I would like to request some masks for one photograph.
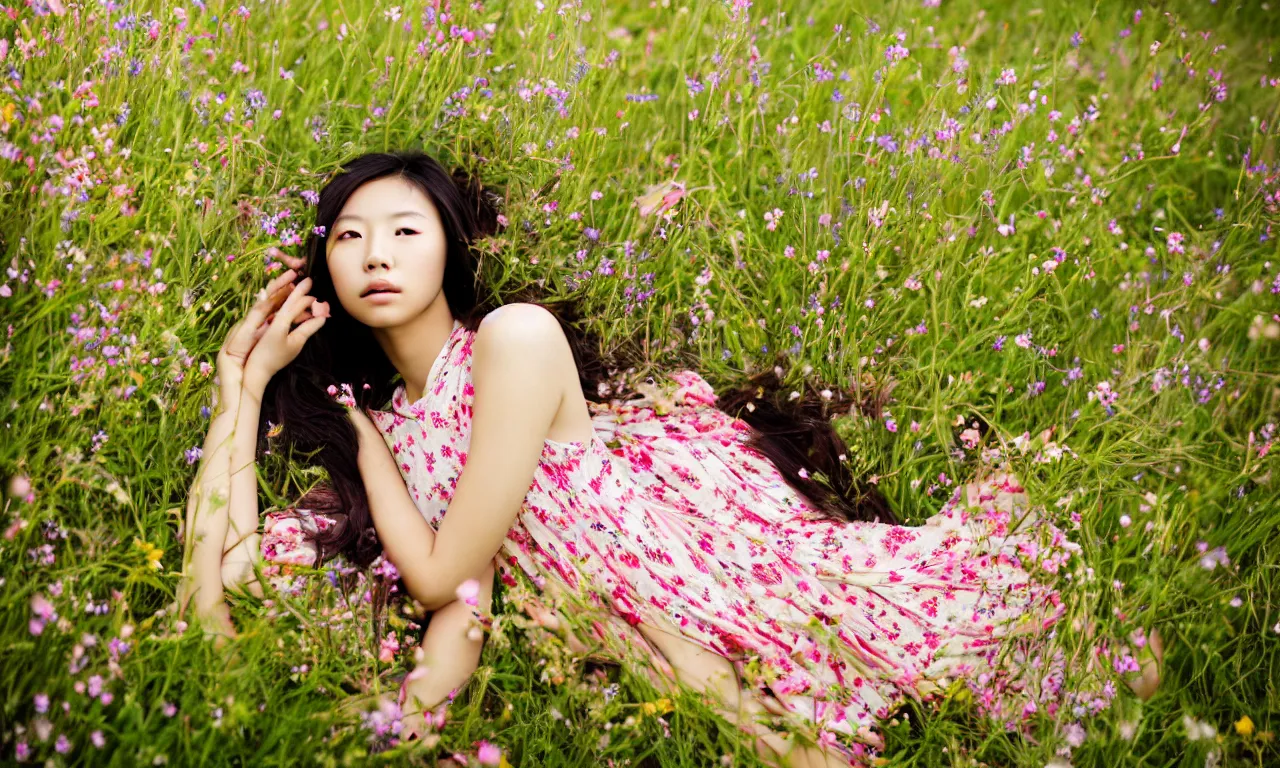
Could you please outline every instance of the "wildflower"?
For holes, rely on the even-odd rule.
[[[29,478],[23,475],[15,475],[10,481],[8,490],[11,497],[18,498],[24,498],[31,492],[31,484]]]
[[[473,606],[477,605],[477,598],[479,590],[479,582],[475,579],[468,579],[460,584],[456,590],[456,595],[459,600],[463,600],[468,605]]]
[[[687,194],[685,184],[678,181],[668,181],[648,187],[645,193],[635,198],[640,217],[646,217],[652,214],[662,214],[674,206]]]
[[[1235,730],[1242,736],[1248,737],[1254,733],[1254,725],[1251,719],[1246,715],[1235,723]]]
[[[1213,570],[1219,565],[1226,566],[1230,562],[1224,547],[1220,546],[1204,554],[1199,561],[1200,566],[1206,570]],[[1206,552],[1202,548],[1200,552]]]
[[[198,446],[188,449],[184,452],[187,464],[189,465],[193,464],[203,456],[202,448]]]
[[[481,740],[478,745],[477,758],[482,765],[491,765],[495,766],[499,765],[503,757],[500,748],[486,741]]]
[[[1068,724],[1064,730],[1066,742],[1073,747],[1078,747],[1082,745],[1086,736],[1086,731],[1079,722]]]
[[[395,655],[400,649],[400,645],[394,631],[389,631],[386,636],[381,640],[380,644],[379,661],[386,663],[394,661]]]
[[[1183,726],[1187,732],[1188,739],[1192,741],[1205,740],[1213,739],[1217,734],[1216,728],[1211,724],[1197,720],[1189,715],[1184,715],[1182,719]]]
[[[162,549],[149,542],[144,541],[139,538],[135,537],[134,542],[135,548],[140,549],[144,554],[150,566],[157,570],[163,570],[163,566],[160,562],[164,553]]]

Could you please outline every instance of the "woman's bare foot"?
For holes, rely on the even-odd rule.
[[[1140,676],[1125,682],[1138,697],[1145,701],[1152,697],[1160,685],[1164,656],[1163,640],[1157,629],[1153,627],[1146,633],[1147,643],[1134,654],[1139,660]],[[1085,638],[1093,639],[1096,631],[1096,622],[1089,620],[1084,629]],[[1090,667],[1098,663],[1097,657],[1090,655]]]
[[[255,531],[239,541],[222,553],[221,578],[224,591],[228,593],[237,593],[244,592],[261,599],[264,595],[263,586],[258,580],[255,568],[263,561],[261,550],[261,533]]]
[[[1146,648],[1150,648],[1150,654],[1139,652],[1141,671],[1141,677],[1127,682],[1131,689],[1144,701],[1150,699],[1156,691],[1160,682],[1164,656],[1163,641],[1157,629],[1152,628],[1148,635]]]

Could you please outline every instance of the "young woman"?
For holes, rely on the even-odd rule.
[[[706,692],[724,715],[751,733],[762,756],[791,765],[848,765],[880,742],[874,726],[903,695],[926,696],[991,662],[1006,638],[1051,627],[1063,611],[1057,596],[1028,575],[1038,562],[1066,559],[1072,547],[1061,532],[1027,512],[1017,480],[999,474],[960,488],[942,510],[920,527],[897,526],[880,496],[862,493],[844,467],[843,447],[815,397],[792,403],[760,379],[721,397],[693,370],[632,388],[630,399],[617,398],[587,337],[552,304],[514,301],[495,308],[480,299],[477,242],[499,222],[492,201],[466,178],[452,176],[426,154],[367,154],[348,163],[322,190],[305,260],[275,254],[293,268],[271,282],[225,342],[218,359],[220,401],[188,508],[189,560],[180,596],[215,633],[233,634],[223,590],[243,586],[260,595],[253,568],[261,554],[253,462],[267,421],[281,426],[285,444],[314,454],[330,475],[333,526],[313,533],[319,559],[337,552],[364,566],[385,552],[411,595],[432,614],[422,642],[423,660],[402,689],[408,733],[421,733],[424,709],[439,705],[477,666],[482,644],[464,633],[473,612],[489,612],[495,573],[525,607],[550,625],[563,624],[573,648],[642,668],[659,684],[685,684]],[[768,727],[781,721],[812,735],[818,747],[801,747]],[[475,579],[480,586],[472,606],[457,598],[458,587]]]

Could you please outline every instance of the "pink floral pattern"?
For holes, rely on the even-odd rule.
[[[825,520],[765,459],[744,445],[751,427],[715,408],[716,393],[696,372],[684,370],[648,387],[639,399],[589,405],[595,430],[588,442],[547,441],[534,480],[500,553],[502,582],[510,589],[554,590],[565,605],[561,615],[617,659],[649,664],[653,653],[634,625],[668,626],[693,643],[729,658],[742,676],[790,725],[840,749],[856,765],[874,751],[876,725],[903,695],[925,696],[938,693],[960,678],[987,669],[1004,637],[1048,628],[1063,612],[1056,591],[1032,578],[1033,570],[1055,572],[1077,547],[1036,515],[991,501],[1022,491],[1010,483],[984,485],[977,499],[955,495],[923,526]],[[402,387],[395,392],[390,411],[374,413],[420,513],[438,528],[467,457],[472,413],[471,353],[474,333],[457,324],[432,366],[423,398],[410,404]]]

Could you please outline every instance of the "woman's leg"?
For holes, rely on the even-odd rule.
[[[758,720],[761,716],[780,713],[769,708],[753,694],[745,690],[731,662],[723,656],[703,648],[672,631],[641,623],[637,628],[649,643],[660,652],[677,677],[676,683],[685,683],[697,691],[708,693],[713,707],[726,719],[753,735],[753,746],[765,762],[783,768],[826,768],[830,766],[847,766],[848,762],[832,752],[797,745],[791,738],[774,732]]]

